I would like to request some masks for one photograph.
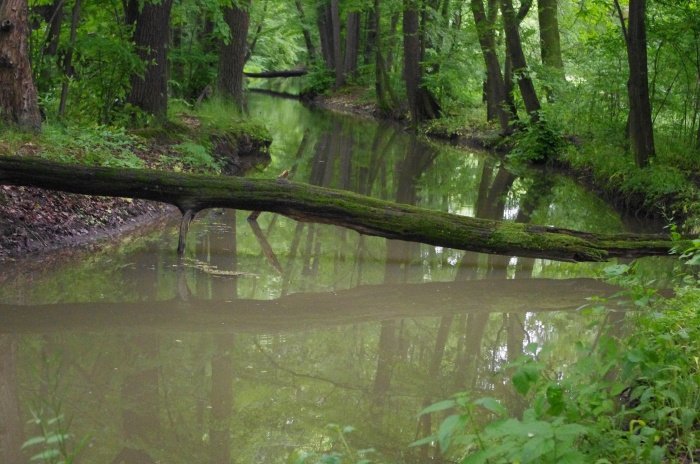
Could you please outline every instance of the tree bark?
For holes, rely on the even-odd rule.
[[[629,70],[628,90],[629,108],[629,138],[636,165],[641,168],[647,166],[650,158],[654,157],[655,153],[651,107],[649,95],[646,33],[645,20],[646,0],[630,0],[629,9],[629,21],[627,29],[625,25],[625,20],[616,0],[620,22],[627,47]]]
[[[69,47],[64,58],[64,75],[58,112],[59,120],[64,117],[66,108],[69,86],[69,80],[74,76],[74,70],[72,66],[73,51],[74,51],[77,34],[77,29],[80,18],[81,4],[81,0],[75,0],[72,12],[70,33],[69,42]]]
[[[139,198],[175,204],[183,213],[215,207],[275,212],[300,221],[328,223],[349,228],[363,234],[423,243],[451,248],[512,256],[520,256],[568,261],[603,261],[615,257],[635,257],[653,255],[667,255],[673,247],[691,246],[689,241],[671,242],[667,236],[623,234],[594,234],[553,227],[521,224],[467,217],[406,205],[401,205],[356,194],[278,179],[274,180],[219,177],[135,169],[88,167],[57,163],[36,159],[0,157],[0,184],[32,186],[75,193]]]
[[[249,14],[250,0],[236,3],[237,6],[225,7],[224,12],[224,17],[230,31],[229,41],[221,44],[219,60],[218,90],[223,97],[232,100],[241,109],[244,105],[243,82],[243,70],[245,63],[246,48],[249,23]]]
[[[135,25],[133,38],[136,45],[139,57],[147,64],[143,76],[135,75],[131,77],[131,90],[127,101],[162,120],[167,118],[168,96],[167,53],[169,38],[169,28],[172,0],[162,0],[157,3],[150,1],[145,2],[140,9],[140,0],[129,0],[127,7],[127,23]]]
[[[330,3],[327,1],[319,5],[317,12],[317,26],[318,26],[322,55],[327,69],[333,71],[335,68],[334,50],[333,27]]]
[[[344,61],[344,72],[345,78],[354,76],[357,72],[358,63],[360,30],[360,13],[357,11],[348,12],[346,24],[346,41]]]
[[[541,57],[543,65],[558,69],[563,69],[563,63],[561,51],[558,17],[558,0],[538,0],[538,18],[540,33],[540,37]]]
[[[332,50],[335,74],[335,87],[341,87],[345,82],[345,76],[343,68],[344,63],[341,46],[340,23],[340,13],[339,0],[330,0],[330,12],[331,26],[332,42],[333,46]]]
[[[519,30],[519,21],[513,6],[512,0],[500,0],[500,4],[503,18],[508,51],[510,57],[512,61],[513,70],[525,105],[526,110],[530,116],[536,118],[541,106],[532,80],[529,76],[528,69],[522,46]]]
[[[495,0],[489,0],[489,16],[487,14],[482,0],[471,0],[470,4],[477,30],[479,42],[486,67],[486,74],[485,87],[487,106],[487,120],[498,119],[502,131],[510,132],[510,123],[514,116],[509,110],[506,100],[506,89],[496,48],[495,29],[495,17],[493,13],[497,13],[497,8],[493,8]]]
[[[310,32],[306,22],[306,17],[301,0],[295,0],[295,6],[299,15],[304,41],[306,46],[309,59],[310,63],[316,60],[316,50],[312,40]]]
[[[38,104],[37,92],[33,79],[29,56],[29,44],[28,8],[26,0],[5,0],[0,2],[0,20],[7,25],[0,30],[0,119],[7,123],[17,126],[22,129],[39,131],[41,126],[41,117]]]
[[[420,8],[420,0],[404,0],[403,23],[404,53],[404,79],[406,86],[407,98],[413,124],[416,125],[423,121],[439,117],[440,107],[435,98],[423,84],[421,63],[423,56],[423,48],[421,40],[419,6]]]

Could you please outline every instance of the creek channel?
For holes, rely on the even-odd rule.
[[[78,462],[196,463],[284,463],[295,453],[341,449],[345,439],[353,453],[372,447],[387,462],[425,462],[439,453],[435,446],[409,447],[410,442],[436,432],[444,414],[416,416],[425,406],[466,390],[472,398],[490,396],[500,398],[514,417],[522,412],[523,402],[511,389],[508,364],[524,354],[532,355],[548,345],[552,372],[559,372],[579,355],[574,340],[592,341],[601,329],[603,314],[591,307],[589,297],[613,293],[612,288],[594,279],[610,264],[574,264],[473,253],[369,237],[329,225],[303,224],[265,212],[252,224],[246,211],[212,210],[201,212],[191,227],[184,262],[176,258],[177,224],[174,220],[76,258],[8,263],[0,272],[0,418],[0,448],[17,451],[26,440],[35,439],[23,452],[26,457],[58,448],[55,437],[64,437],[69,455],[84,440]],[[465,215],[545,224],[597,232],[617,232],[631,229],[610,206],[565,177],[532,173],[515,176],[490,154],[458,150],[417,139],[388,124],[306,108],[296,101],[250,94],[250,115],[265,122],[273,134],[272,163],[250,175],[271,178],[287,169],[294,180]],[[645,266],[663,277],[672,263],[662,258],[644,259]]]

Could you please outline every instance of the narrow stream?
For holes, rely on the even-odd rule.
[[[247,222],[248,211],[210,210],[199,215],[191,228],[184,265],[179,265],[174,252],[178,236],[173,221],[76,259],[28,260],[5,264],[0,272],[0,412],[9,426],[0,430],[0,446],[20,446],[28,439],[66,434],[69,452],[85,441],[76,463],[187,463],[286,463],[291,453],[329,448],[339,437],[338,428],[351,427],[343,436],[354,450],[373,448],[388,462],[424,462],[439,453],[435,447],[407,447],[412,441],[435,432],[443,416],[416,416],[423,407],[461,391],[500,398],[515,416],[523,407],[503,375],[507,364],[538,343],[556,347],[554,372],[578,355],[573,340],[594,338],[600,327],[597,312],[580,311],[590,296],[611,294],[611,287],[589,278],[600,274],[605,265],[563,263],[487,255],[369,237],[332,226],[300,223],[264,212],[255,224]],[[524,221],[592,231],[625,231],[621,218],[607,205],[566,178],[536,175],[516,177],[485,153],[469,153],[421,141],[389,125],[305,108],[299,102],[255,94],[250,96],[250,114],[266,122],[273,134],[272,163],[254,176],[271,178],[288,169],[292,179],[469,216]],[[28,446],[27,457],[52,447],[51,443]],[[648,266],[663,270],[668,262],[657,258]]]

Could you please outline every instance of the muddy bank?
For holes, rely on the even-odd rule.
[[[25,187],[0,186],[0,261],[54,251],[62,248],[79,246],[114,237],[139,228],[159,219],[178,214],[177,209],[169,205],[143,200],[86,196]],[[231,130],[212,130],[202,127],[197,120],[187,120],[190,140],[205,140],[211,151],[211,155],[223,175],[241,175],[253,168],[270,162],[269,147],[271,140],[267,137],[238,128]],[[145,144],[132,147],[131,151],[144,163],[144,167],[161,169],[170,167],[162,164],[163,159],[175,160],[169,169],[190,170],[180,160],[184,154],[177,149],[183,140],[160,132],[155,132],[144,139]],[[11,153],[20,156],[40,156],[41,147],[29,141]],[[208,172],[209,167],[192,166],[198,172]],[[27,153],[26,146],[31,146],[31,152]]]
[[[0,186],[0,259],[16,258],[35,253],[47,253],[61,248],[79,246],[113,237],[134,230],[160,218],[177,214],[177,210],[169,205],[149,201],[85,196],[25,187]]]

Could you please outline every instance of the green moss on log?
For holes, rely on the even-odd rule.
[[[148,170],[97,168],[54,163],[36,159],[0,157],[0,183],[32,186],[75,193],[138,198],[169,203],[177,206],[183,212],[215,207],[274,212],[302,221],[334,224],[352,229],[364,234],[479,252],[569,261],[602,261],[615,257],[633,257],[668,254],[675,244],[683,248],[683,243],[675,243],[665,236],[593,234],[571,230],[465,217],[376,199],[349,192],[329,189],[280,179],[272,180],[209,176]]]

